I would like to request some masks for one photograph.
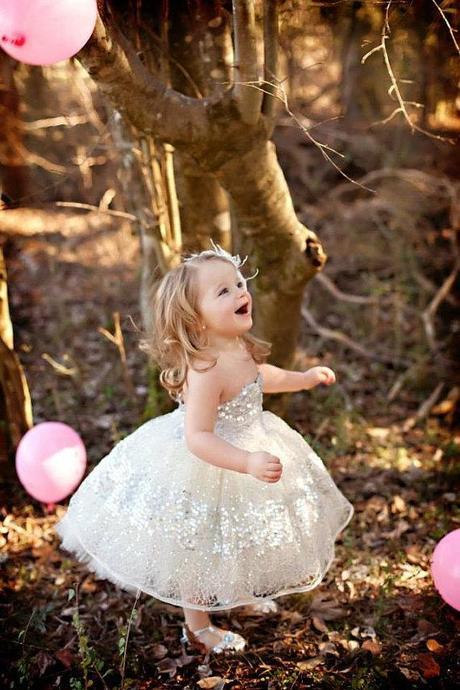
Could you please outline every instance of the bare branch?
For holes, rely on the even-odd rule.
[[[435,333],[433,323],[433,318],[440,304],[447,296],[455,281],[460,269],[460,257],[457,256],[456,262],[451,272],[439,289],[427,307],[422,314],[422,318],[428,342],[432,350],[436,350]]]
[[[205,139],[208,123],[206,108],[208,104],[206,99],[195,99],[168,88],[147,70],[138,57],[132,45],[112,23],[110,27],[110,33],[99,16],[92,37],[79,53],[78,58],[104,94],[109,98],[116,109],[125,114],[127,118],[139,131],[150,133],[154,131],[156,135],[174,145],[188,144]]]
[[[302,306],[301,311],[302,316],[309,325],[321,336],[327,339],[334,340],[341,343],[347,347],[353,350],[365,358],[383,362],[389,362],[401,364],[403,363],[408,364],[406,360],[399,359],[392,354],[384,355],[379,355],[368,350],[342,332],[325,327],[319,325],[309,310],[304,306]]]
[[[271,82],[269,86],[277,88],[273,93],[268,91],[264,80],[263,87],[259,86],[259,82],[251,83],[246,83],[246,85],[260,91],[265,94],[273,95],[273,97],[279,99],[282,103],[287,113],[313,144],[318,147],[321,153],[332,166],[346,179],[353,184],[358,186],[370,192],[375,193],[375,190],[365,186],[356,181],[351,178],[343,171],[339,167],[326,152],[328,150],[343,158],[346,156],[329,146],[320,142],[310,134],[310,130],[319,125],[319,123],[307,128],[302,122],[302,116],[295,115],[289,104],[286,92],[281,82],[277,84]],[[339,119],[335,117],[329,119]]]
[[[102,327],[98,327],[98,331],[117,347],[119,354],[123,372],[123,376],[127,393],[133,396],[135,395],[135,391],[128,365],[127,363],[126,352],[123,333],[120,323],[120,313],[116,310],[113,314],[114,320],[114,327],[115,331],[114,334]]]
[[[72,241],[79,241],[78,238],[99,232],[102,228],[106,230],[120,228],[120,220],[116,220],[122,212],[114,211],[102,211],[97,208],[99,207],[84,209],[90,211],[86,214],[77,214],[48,207],[40,207],[39,212],[34,208],[22,208],[5,210],[0,213],[0,233],[7,236],[16,236],[31,237],[35,235],[42,235],[58,233]],[[122,216],[122,219],[137,222],[135,218],[127,218],[127,214]]]
[[[454,31],[447,18],[444,12],[437,2],[435,1],[437,0],[432,0],[432,1],[440,13],[450,32],[453,42],[458,53],[460,54],[460,47],[458,43],[454,34]]]
[[[413,132],[417,131],[436,140],[454,142],[452,140],[442,136],[434,134],[420,127],[413,122],[407,110],[407,105],[414,105],[421,108],[420,104],[411,103],[404,100],[399,89],[399,85],[393,70],[386,46],[386,41],[389,40],[391,31],[389,21],[389,11],[393,0],[389,0],[386,7],[385,18],[382,28],[380,45],[365,54],[361,60],[361,64],[365,62],[369,56],[378,51],[382,52],[385,64],[391,83],[389,90],[390,96],[394,95],[399,105],[388,117],[381,121],[372,123],[372,126],[386,124],[391,120],[399,113],[401,113]]]
[[[125,212],[112,210],[89,204],[84,203],[72,202],[58,201],[54,203],[57,206],[71,208],[76,208],[84,210],[94,211],[115,217],[119,217],[128,220],[141,223],[141,219],[132,214]]]
[[[50,127],[61,126],[72,127],[79,124],[85,124],[89,121],[86,115],[70,115],[66,116],[62,116],[40,119],[32,121],[23,121],[24,130],[32,131]]]
[[[357,304],[378,304],[379,300],[375,297],[369,296],[351,295],[353,294],[346,293],[339,289],[328,276],[323,273],[318,273],[313,280],[319,281],[337,300]]]
[[[235,58],[237,73],[237,79],[234,85],[234,93],[242,119],[247,124],[256,124],[260,116],[262,100],[262,95],[260,91],[247,87],[252,83],[258,83],[260,78],[257,55],[257,43],[255,13],[253,0],[233,0],[233,14],[235,45]]]
[[[408,431],[415,426],[416,423],[426,417],[437,401],[441,393],[444,386],[444,382],[439,382],[429,396],[419,407],[416,413],[406,419],[402,426],[403,431]]]

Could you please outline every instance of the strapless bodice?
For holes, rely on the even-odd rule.
[[[236,426],[240,428],[251,424],[254,419],[262,413],[263,391],[263,382],[262,375],[259,371],[255,380],[244,385],[238,394],[232,399],[218,405],[217,410],[216,429],[221,428],[233,428]],[[178,409],[184,413],[186,409],[186,403],[181,402]]]

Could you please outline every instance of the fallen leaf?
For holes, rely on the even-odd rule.
[[[305,661],[301,661],[296,663],[296,667],[301,671],[306,671],[311,670],[320,665],[324,663],[324,657],[313,657]]]
[[[327,595],[323,595],[319,594],[314,597],[311,603],[309,614],[312,616],[318,613],[323,620],[334,620],[342,617],[346,615],[346,611],[338,606],[338,602],[334,600],[326,600]]]
[[[417,655],[417,659],[421,673],[425,679],[434,678],[440,676],[440,666],[430,654],[426,653],[421,653]]]
[[[225,686],[226,680],[221,677],[215,676],[210,677],[201,679],[202,680],[197,681],[197,685],[201,688],[208,690],[220,690]]]
[[[154,659],[158,660],[163,658],[167,655],[168,651],[168,649],[163,644],[157,643],[152,645],[150,652],[150,654]]]
[[[292,626],[293,625],[303,622],[305,619],[305,617],[297,611],[290,611],[282,610],[279,618],[283,621],[288,620]]]
[[[381,654],[382,648],[381,650],[381,645],[377,642],[370,639],[366,639],[362,644],[362,649],[372,652],[370,653],[374,656]]]
[[[431,638],[426,641],[426,645],[429,650],[430,651],[434,653],[440,653],[444,651],[444,646],[440,644],[434,639]]]
[[[168,673],[170,678],[176,675],[177,669],[177,663],[175,660],[168,657],[168,658],[163,659],[156,664],[159,673]]]
[[[72,665],[73,660],[73,656],[70,650],[68,649],[63,649],[56,652],[55,656],[66,668],[70,668]]]
[[[407,505],[406,507],[406,503],[403,498],[399,495],[394,495],[393,498],[391,506],[391,512],[394,513],[402,512],[406,511]]]
[[[368,625],[361,630],[361,637],[369,637],[373,639],[377,638],[376,637],[376,633],[375,630],[372,626]]]
[[[419,633],[423,634],[427,636],[436,634],[438,631],[437,627],[429,621],[422,618],[417,621],[417,628]]]
[[[368,427],[370,428],[366,429],[366,433],[373,438],[375,438],[378,440],[385,440],[387,437],[390,431],[390,429],[383,427]]]
[[[338,652],[334,643],[330,642],[321,642],[318,647],[321,654],[330,654],[334,655],[338,657],[339,656],[339,652]]]
[[[316,630],[320,632],[326,633],[328,632],[328,628],[322,618],[318,616],[313,616],[312,619],[312,623]]]
[[[51,654],[40,650],[36,656],[34,660],[39,672],[40,678],[44,674],[47,668],[52,664],[54,660]]]
[[[420,679],[420,674],[416,671],[401,666],[397,666],[397,667],[402,674],[407,680],[414,681],[419,681]]]
[[[347,645],[347,649],[352,652],[358,650],[360,646],[359,642],[355,640],[348,640],[346,641]]]

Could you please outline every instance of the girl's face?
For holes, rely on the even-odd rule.
[[[197,266],[198,280],[198,310],[201,316],[203,324],[212,333],[219,336],[232,338],[249,331],[253,324],[251,312],[252,306],[252,299],[247,289],[245,280],[239,271],[229,262],[221,260],[212,260]]]

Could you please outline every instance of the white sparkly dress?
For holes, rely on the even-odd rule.
[[[72,553],[98,576],[109,580],[129,591],[141,590],[164,602],[201,610],[216,611],[286,594],[311,590],[321,581],[333,560],[335,538],[353,516],[353,507],[336,486],[318,456],[300,435],[275,414],[262,409],[262,376],[259,372],[255,381],[245,386],[235,398],[219,406],[215,433],[234,445],[252,452],[264,450],[280,458],[283,468],[281,479],[275,483],[262,482],[250,475],[220,468],[201,460],[188,450],[184,436],[185,405],[181,403],[174,411],[146,422],[114,446],[82,483],[71,499],[66,513],[56,527],[64,548]]]

